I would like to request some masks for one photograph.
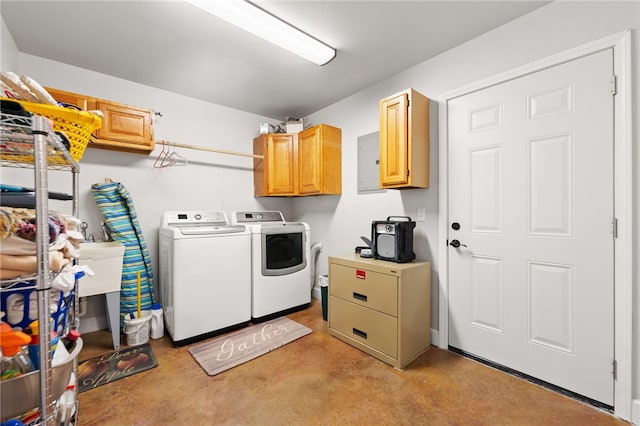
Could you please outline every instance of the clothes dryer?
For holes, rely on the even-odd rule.
[[[251,249],[252,261],[251,272],[252,280],[251,303],[251,315],[254,321],[266,319],[308,306],[311,300],[310,247],[310,226],[302,222],[286,222],[280,211],[258,211],[256,212],[231,212],[231,223],[245,225],[251,232]]]
[[[159,231],[159,285],[166,329],[177,347],[250,323],[251,315],[251,234],[248,228],[242,225],[230,225],[224,212],[218,211],[170,211],[163,214]]]

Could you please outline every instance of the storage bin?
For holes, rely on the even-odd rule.
[[[0,421],[2,421],[19,416],[31,410],[40,406],[40,369],[8,380],[0,381],[0,400],[2,409],[0,413]],[[78,338],[66,361],[52,368],[51,373],[51,378],[52,382],[51,391],[54,400],[57,400],[66,389],[70,381],[74,363],[83,347],[83,342],[81,338]]]
[[[93,277],[85,276],[82,281],[78,283],[78,291],[79,297],[83,297],[114,292],[119,292],[121,288],[122,271],[122,267],[124,252],[124,246],[116,242],[101,242],[97,243],[80,243],[80,255],[78,261],[78,265],[87,265],[92,269],[95,274]]]
[[[302,131],[303,130],[304,124],[303,120],[298,120],[300,121],[287,121],[286,124],[286,132],[289,133],[298,133]]]
[[[13,327],[27,328],[31,322],[38,318],[37,293],[35,289],[35,280],[15,283],[10,289],[3,289],[0,295],[0,310],[6,313],[3,320]],[[63,335],[66,328],[69,307],[72,303],[74,296],[73,289],[66,297],[61,291],[54,289],[50,289],[50,306],[55,308],[50,315],[53,320],[52,327],[59,335]]]

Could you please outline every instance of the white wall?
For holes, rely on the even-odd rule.
[[[14,39],[2,19],[2,24],[0,28],[0,40],[2,49],[0,51],[0,70],[11,70],[17,68],[18,56],[19,52]]]
[[[309,121],[314,124],[324,122],[343,129],[343,192],[341,196],[325,196],[294,199],[254,199],[252,193],[251,162],[245,159],[179,150],[181,154],[193,161],[202,162],[180,169],[153,169],[153,162],[159,150],[149,156],[89,149],[81,163],[81,217],[89,222],[91,231],[97,231],[99,215],[89,192],[89,186],[107,176],[124,183],[132,194],[154,262],[157,258],[157,226],[162,212],[173,208],[209,208],[227,211],[252,208],[281,209],[290,220],[301,220],[311,223],[312,242],[323,242],[323,248],[318,265],[318,273],[327,273],[327,256],[348,252],[361,243],[359,236],[370,236],[371,221],[385,218],[390,215],[408,215],[416,219],[417,208],[427,208],[426,222],[417,222],[414,247],[419,260],[429,260],[433,262],[432,326],[437,337],[438,323],[438,261],[441,249],[437,246],[438,230],[438,171],[437,108],[432,108],[431,188],[357,195],[356,186],[357,161],[356,142],[358,137],[378,130],[378,100],[411,86],[436,101],[445,92],[588,42],[628,29],[633,29],[633,107],[637,118],[640,95],[638,76],[640,52],[637,31],[640,27],[640,2],[569,2],[561,1],[553,3],[368,88],[310,116]],[[47,85],[154,109],[165,115],[156,125],[156,138],[249,152],[260,122],[266,118],[209,104],[122,80],[20,53],[17,71],[28,74]],[[634,271],[634,309],[633,395],[635,399],[634,423],[640,422],[640,340],[638,336],[640,297],[637,264]],[[637,254],[640,240],[640,225],[638,221],[638,201],[640,197],[640,176],[634,172],[634,248]],[[55,177],[53,190],[64,190],[65,179]],[[5,26],[3,21],[2,59],[5,60]],[[635,150],[633,162],[640,165],[640,151]],[[638,139],[637,119],[633,126],[634,141]]]
[[[431,167],[432,188],[424,190],[388,191],[384,193],[357,195],[356,188],[357,137],[378,130],[378,100],[411,86],[432,99],[437,99],[444,93],[511,69],[627,29],[632,29],[633,63],[633,103],[634,117],[638,116],[639,82],[638,77],[640,50],[637,32],[640,27],[640,2],[555,2],[385,80],[310,116],[309,120],[314,123],[326,122],[343,128],[343,193],[341,197],[294,200],[294,216],[309,223],[318,235],[322,235],[324,248],[319,264],[322,273],[326,272],[327,256],[350,251],[359,243],[359,235],[370,235],[370,220],[383,218],[389,215],[408,215],[415,218],[417,207],[427,207],[426,223],[417,223],[415,252],[420,260],[431,260],[434,266],[433,283],[438,286],[438,261],[440,249],[437,245],[438,223],[437,146],[437,139],[432,136]],[[640,423],[640,331],[638,269],[637,263],[633,274],[634,302],[633,315],[634,333],[633,371],[634,423]],[[638,218],[638,201],[640,197],[640,176],[636,170],[634,177],[634,249],[637,254],[640,240],[640,228]],[[439,289],[435,288],[432,294],[432,328],[438,329],[437,302]],[[640,151],[635,150],[633,162],[640,165]],[[638,125],[634,119],[633,128],[634,141],[637,141]]]

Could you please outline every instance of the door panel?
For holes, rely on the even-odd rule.
[[[471,320],[473,325],[479,327],[498,332],[502,332],[504,328],[504,298],[503,259],[499,258],[492,258],[484,256],[472,256],[471,261],[470,287],[472,291],[471,298]]]
[[[322,167],[321,132],[318,126],[316,129],[304,131],[298,134],[298,169],[299,173],[298,186],[298,192],[301,194],[309,194],[320,193],[322,190],[321,175]]]
[[[396,97],[387,99],[381,102],[380,111],[380,182],[383,187],[393,185],[404,184],[408,183],[408,154],[407,150],[408,132],[408,125],[407,121],[408,109],[408,95],[404,93]]]
[[[528,213],[529,233],[533,235],[562,236],[571,236],[573,232],[573,172],[573,156],[572,133],[560,134],[527,140],[529,147],[528,157],[529,183],[527,192],[529,209]]]
[[[613,404],[613,381],[611,366],[614,357],[613,326],[613,242],[611,223],[613,216],[613,97],[610,90],[610,79],[613,72],[613,51],[609,49],[456,98],[449,102],[449,144],[450,220],[461,224],[460,230],[449,230],[449,239],[458,239],[463,245],[457,248],[449,247],[449,341],[452,346],[609,405]]]
[[[295,186],[294,175],[294,153],[293,140],[294,136],[289,134],[277,135],[270,135],[267,144],[267,159],[268,163],[267,184],[267,191],[269,195],[290,195],[294,194]]]
[[[502,146],[489,146],[470,150],[470,162],[471,168],[470,173],[471,199],[471,226],[474,232],[502,232],[503,185],[502,178]]]

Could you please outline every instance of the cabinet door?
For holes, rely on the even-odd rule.
[[[321,124],[304,130],[298,134],[297,151],[298,182],[297,189],[298,195],[338,194],[342,193],[342,164],[341,160],[342,154],[341,146],[342,138],[342,130],[325,124]]]
[[[319,194],[322,190],[322,153],[321,127],[317,126],[303,131],[298,134],[298,190],[299,194]]]
[[[152,151],[153,147],[151,128],[151,111],[109,102],[102,101],[98,100],[95,107],[104,113],[103,127],[97,131],[97,137],[102,140],[96,141],[97,147],[101,145],[115,147],[124,144],[131,149],[136,149]]]
[[[267,195],[293,195],[295,191],[295,166],[294,135],[290,134],[273,134],[268,136],[265,157],[265,169],[266,177]]]
[[[380,183],[381,187],[400,185],[408,183],[408,93],[403,93],[395,97],[384,99],[380,101]]]

